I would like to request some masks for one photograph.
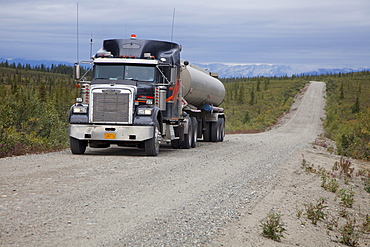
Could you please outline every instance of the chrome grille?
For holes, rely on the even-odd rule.
[[[129,123],[129,93],[100,92],[93,94],[93,122],[112,123]]]

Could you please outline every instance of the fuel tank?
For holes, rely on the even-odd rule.
[[[186,65],[188,62],[181,61],[182,68],[180,74],[183,86],[183,94],[186,101],[190,104],[197,107],[199,109],[203,108],[203,105],[208,104],[216,106],[220,105],[223,101],[225,97],[225,88],[221,81],[216,78],[211,76],[209,72],[195,65],[191,64]]]

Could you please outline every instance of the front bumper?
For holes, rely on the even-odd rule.
[[[128,126],[106,125],[98,125],[74,124],[70,124],[68,132],[70,137],[75,138],[79,140],[84,140],[115,141],[145,141],[153,137],[154,126]]]

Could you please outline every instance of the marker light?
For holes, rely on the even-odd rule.
[[[131,39],[136,39],[137,38],[136,34],[131,34]]]

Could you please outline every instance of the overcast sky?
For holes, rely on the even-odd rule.
[[[213,0],[104,0],[50,0],[46,1],[36,0],[0,0],[0,58],[21,58],[33,60],[52,60],[72,62],[77,61],[77,2],[79,21],[79,60],[89,59],[91,35],[93,39],[93,53],[100,49],[103,39],[120,38],[128,38],[133,32],[141,39],[171,40],[173,13],[175,8],[173,41],[183,45],[182,58],[195,63],[230,63],[241,64],[260,63],[290,65],[318,65],[328,67],[354,67],[359,66],[370,67],[370,0]]]

